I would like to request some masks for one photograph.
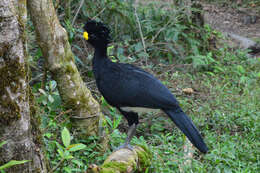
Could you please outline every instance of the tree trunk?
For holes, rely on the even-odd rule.
[[[101,113],[99,105],[96,100],[92,97],[91,93],[87,88],[82,80],[74,62],[74,56],[71,50],[66,31],[60,24],[55,11],[52,0],[28,0],[28,5],[29,9],[36,31],[38,43],[42,50],[44,58],[46,59],[47,65],[48,70],[51,72],[53,79],[57,81],[58,89],[64,104],[68,108],[72,108],[74,112],[75,127],[81,127],[81,131],[86,135],[101,135],[98,131],[100,125],[104,125],[101,120],[104,120],[102,113]]]
[[[0,80],[0,142],[6,141],[7,143],[0,148],[0,166],[12,160],[30,160],[29,162],[15,166],[14,166],[4,171],[9,172],[27,172],[47,172],[46,167],[40,147],[41,143],[39,136],[41,135],[38,130],[39,124],[36,118],[33,110],[33,106],[29,102],[33,100],[28,83],[28,79],[26,61],[26,46],[25,27],[27,15],[26,12],[26,0],[21,0],[17,1],[13,0],[1,0],[0,3]]]

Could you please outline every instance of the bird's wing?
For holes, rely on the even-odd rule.
[[[109,96],[108,101],[110,100],[113,102],[112,105],[116,105],[120,107],[126,106],[135,107],[143,107],[161,109],[165,109],[172,108],[178,105],[177,101],[171,92],[156,78],[151,74],[139,68],[129,64],[119,64],[120,70],[119,72],[120,76],[117,80],[115,79],[111,80],[111,84],[114,86],[113,95]]]

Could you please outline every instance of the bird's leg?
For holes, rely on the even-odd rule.
[[[136,132],[137,124],[133,123],[129,128],[128,130],[127,137],[125,141],[125,145],[129,145],[131,140],[135,134]]]
[[[131,139],[132,139],[135,134],[137,126],[137,124],[133,123],[129,128],[127,133],[127,137],[124,144],[123,145],[118,147],[116,150],[118,150],[122,148],[126,148],[132,150],[133,150],[133,148],[130,144]]]

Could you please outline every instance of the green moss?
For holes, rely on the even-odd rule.
[[[70,75],[75,73],[76,71],[75,67],[74,69],[73,66],[70,62],[70,61],[66,63],[65,64],[65,73],[69,73]]]
[[[66,41],[65,50],[65,54],[66,58],[65,56],[65,61],[69,62],[72,61],[74,62],[74,55],[71,50],[70,44],[69,43],[67,39]]]
[[[101,168],[101,173],[113,173],[117,172],[124,173],[126,172],[128,167],[133,167],[134,171],[135,170],[137,169],[136,165],[137,166],[134,159],[133,160],[129,160],[126,162],[121,162],[109,161],[104,163]],[[151,164],[152,154],[149,150],[147,146],[143,145],[138,145],[140,146],[135,147],[135,152],[136,150],[139,159],[138,164],[140,166],[139,168],[139,172],[144,172]]]
[[[36,103],[34,101],[34,97],[31,91],[31,89],[29,89],[29,93],[28,93],[30,97],[29,96],[30,112],[31,127],[32,131],[35,135],[33,135],[34,139],[33,138],[34,142],[34,143],[38,144],[42,144],[42,133],[39,128],[39,127],[41,124],[41,120],[40,116],[37,115],[37,107],[35,105]]]
[[[151,165],[152,155],[152,154],[147,146],[139,144],[138,146],[143,149],[143,151],[139,149],[136,150],[139,160],[139,164],[140,166],[139,170],[142,171],[144,170]]]
[[[127,163],[123,163],[110,161],[111,162],[105,163],[102,165],[100,173],[116,173],[114,172],[119,171],[121,173],[125,173],[127,170],[128,165]]]
[[[19,94],[21,95],[16,98],[11,98],[10,94],[8,93],[7,88],[8,87],[11,93],[17,93],[22,91],[17,91],[22,88],[23,88],[22,84],[19,79],[24,79],[26,75],[24,64],[20,64],[20,63],[14,60],[8,59],[8,57],[3,57],[5,60],[2,67],[0,69],[0,76],[1,80],[0,85],[0,97],[0,104],[5,111],[2,111],[0,115],[0,122],[2,122],[6,124],[11,124],[9,123],[20,118],[21,117],[20,113],[21,111],[19,105],[19,104],[25,93],[21,93]],[[15,99],[15,101],[13,100],[11,99]],[[2,97],[5,96],[7,97]]]

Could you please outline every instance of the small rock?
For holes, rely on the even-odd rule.
[[[184,88],[183,90],[182,88],[182,92],[184,92],[186,94],[193,94],[194,92],[195,91],[191,88]]]
[[[227,21],[222,22],[225,24],[229,24],[231,22]]]

